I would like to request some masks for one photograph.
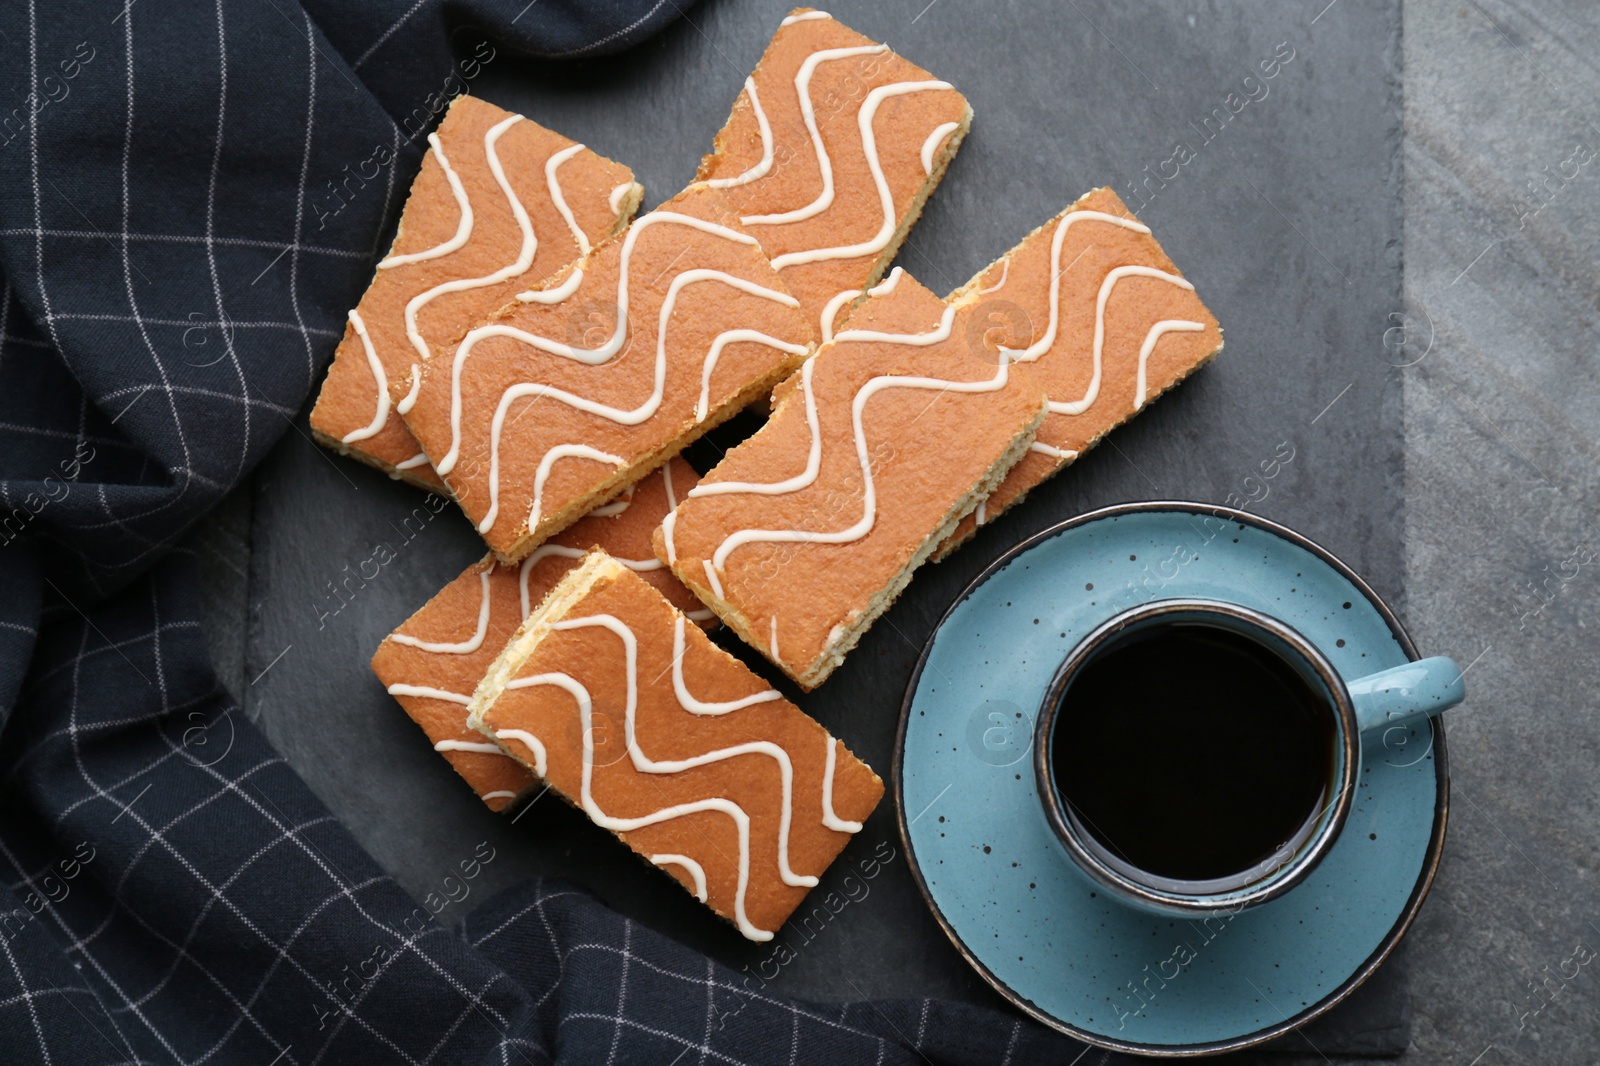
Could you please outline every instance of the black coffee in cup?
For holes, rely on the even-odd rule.
[[[1053,776],[1069,816],[1107,864],[1148,885],[1204,883],[1213,889],[1258,878],[1262,867],[1309,837],[1333,796],[1337,759],[1336,717],[1328,695],[1273,649],[1253,637],[1210,623],[1172,620],[1151,622],[1108,640],[1073,676],[1061,699],[1050,748]]]

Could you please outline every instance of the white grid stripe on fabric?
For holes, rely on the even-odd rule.
[[[1009,1066],[1021,1031],[1021,1020],[1015,1020],[1005,1049],[1004,1058],[999,1066]],[[926,1005],[923,1012],[926,1013]]]
[[[390,217],[396,189],[397,178],[400,161],[401,131],[399,125],[391,122],[391,159],[387,170],[383,216],[386,220]],[[368,258],[373,259],[378,257],[378,246],[384,235],[386,227],[379,227],[374,234],[370,248]]]
[[[631,949],[633,930],[633,922],[628,921],[624,923],[624,937],[621,953],[621,970],[617,1006],[619,1021],[613,1033],[612,1041],[606,1059],[606,1066],[613,1066],[622,1037],[620,1018],[626,1008],[628,988],[629,965],[633,959]],[[709,1024],[707,1030],[709,1037]]]
[[[304,326],[296,323],[270,320],[180,319],[133,315],[123,315],[108,313],[62,313],[55,316],[57,321],[98,321],[184,328],[218,328],[224,331],[247,329],[274,329],[300,333],[308,333],[326,338],[336,338],[343,335],[338,331]]]
[[[374,928],[386,933],[400,941],[400,947],[412,950],[418,959],[431,969],[461,996],[469,998],[470,994],[454,975],[443,968],[438,961],[424,953],[415,951],[413,940],[404,938],[365,910],[345,884],[344,876],[331,867],[319,849],[312,846],[298,834],[289,830],[245,793],[243,789],[210,767],[201,765],[200,769],[241,798],[277,831],[287,833],[292,841],[300,847],[304,855],[341,891],[357,914]],[[507,1024],[505,1018],[495,1018],[495,1023],[503,1027]]]
[[[43,227],[43,211],[40,172],[39,124],[41,111],[30,106],[30,142],[29,146],[35,226]],[[40,298],[45,314],[45,324],[51,340],[57,350],[61,349],[60,339],[55,330],[48,289],[45,279],[44,256],[44,240],[42,234],[36,238],[36,275]],[[36,99],[39,88],[38,61],[37,7],[36,0],[28,0],[29,30],[29,87]]]
[[[296,409],[267,400],[245,395],[240,395],[192,386],[176,386],[167,391],[177,395],[198,396],[223,401],[246,408],[259,407],[286,416],[291,416],[296,413]],[[114,391],[106,394],[110,397],[118,397],[155,390],[156,386],[140,385]],[[219,489],[226,489],[227,482],[214,482],[204,479]],[[196,474],[197,480],[201,476]]]
[[[851,1004],[847,1002],[840,1003],[840,1018],[832,1019],[800,1005],[775,998],[732,983],[719,985],[725,990],[766,1006],[791,1011],[804,1020],[853,1035],[871,1036],[863,1030],[847,1023],[846,1017]],[[647,959],[636,957],[634,961],[659,974],[697,985],[704,980],[663,968]],[[567,955],[583,951],[598,951],[621,955],[621,949],[615,945],[596,942],[586,942],[572,945],[568,948]],[[583,898],[580,893],[561,893]]]
[[[146,242],[190,244],[253,248],[282,252],[295,251],[307,254],[362,261],[370,259],[369,253],[358,250],[240,237],[207,237],[193,235],[130,232],[125,235],[129,243]],[[14,236],[55,237],[100,241],[105,235],[91,230],[29,227],[21,228],[0,229],[0,237]]]
[[[76,733],[79,685],[83,656],[90,628],[86,624],[81,631],[78,652],[74,660],[69,705],[69,726],[73,731],[68,738],[78,772],[84,783],[93,787],[83,763]],[[114,991],[118,999],[126,1003],[128,998],[105,968],[93,954],[84,950],[76,934],[54,908],[49,908],[52,919],[71,942],[67,952],[78,954],[93,967],[100,979]],[[181,1058],[166,1037],[140,1009],[132,1008],[133,1015],[162,1046],[173,1059],[182,1062]],[[15,868],[19,865],[7,849],[6,856]]]
[[[224,796],[222,792],[214,792],[175,816],[162,827],[159,833],[152,833],[129,858],[123,873],[113,889],[113,895],[120,897],[125,894],[129,881],[146,854],[155,847],[159,838],[164,844],[168,833],[184,821],[198,814]],[[222,892],[226,891],[240,875],[265,853],[283,842],[281,838],[276,838],[265,843],[223,883],[218,893],[206,901],[197,912],[167,974],[157,981],[155,988],[163,987],[183,958],[184,951]],[[108,914],[99,926],[79,938],[76,944],[85,949],[108,929],[115,915]],[[154,991],[130,999],[130,1005],[141,1005],[153,997]],[[242,775],[247,776],[260,770],[265,764],[259,764]]]
[[[700,1050],[702,1061],[709,1058],[736,1066],[754,1066],[749,1060],[736,1058],[684,1037],[679,1034],[627,1018],[593,1011],[569,1011],[561,1017],[558,1026],[564,1028],[571,1023],[586,1021],[608,1024],[617,1024],[630,1030],[647,1033],[690,1050]]]
[[[704,982],[706,986],[706,1009],[705,1026],[702,1038],[703,1045],[709,1047],[712,1040],[712,1020],[716,1012],[715,1005],[715,995],[716,987],[714,965],[708,957],[706,963],[707,975]],[[699,1061],[705,1060],[703,1052]]]
[[[55,438],[88,443],[101,447],[130,449],[134,447],[128,441],[96,436],[82,436],[72,432],[45,427],[31,426],[0,420],[0,431]]]
[[[121,1012],[131,1012],[143,1022],[177,1061],[184,1061],[166,1039],[148,1020],[141,1009],[142,1000],[131,997],[114,982],[88,949],[85,941],[73,933],[52,909],[52,915],[72,941],[68,950],[91,962],[104,979],[115,988],[123,1004]],[[135,810],[124,810],[133,823],[150,835],[150,843],[160,842],[169,854],[218,900],[229,906],[236,916],[265,943],[271,943],[221,891],[207,881],[186,857],[166,840],[164,831],[154,832],[148,822]],[[101,797],[115,803],[115,799],[96,782],[86,767],[77,729],[78,693],[80,689],[79,671],[85,658],[85,647],[89,630],[87,626],[83,630],[83,642],[74,661],[69,741],[81,780]],[[230,1000],[239,1012],[240,1020],[247,1020],[270,1040],[270,1035],[254,1015],[240,1004],[226,984],[196,959],[136,913],[129,911],[129,915],[150,935],[176,949],[179,956],[188,962]],[[161,686],[163,713],[167,710],[164,671],[160,668],[161,659],[158,648],[155,655]],[[197,916],[191,929],[190,938],[204,916]],[[160,620],[158,611],[154,618],[155,627],[159,630]],[[151,591],[153,611],[156,607],[153,586]],[[125,879],[132,871],[134,864],[130,864]],[[15,859],[8,855],[15,867]]]
[[[32,999],[36,994],[28,984],[10,946],[9,940],[0,940],[0,949],[4,950],[7,961],[19,985],[23,990],[22,997],[26,1004],[31,1024],[45,1063],[49,1064],[53,1063],[44,1034],[42,1024]]]
[[[124,34],[127,57],[126,68],[127,102],[123,144],[121,183],[121,225],[122,241],[121,245],[122,275],[129,308],[135,319],[140,336],[165,389],[170,389],[171,384],[165,366],[155,348],[142,321],[137,298],[133,287],[131,250],[128,239],[132,206],[131,169],[135,106],[135,58],[133,27],[135,15],[131,6],[124,12]],[[168,391],[167,396],[172,422],[183,457],[183,465],[187,470],[193,467],[192,455],[175,397]],[[178,493],[171,498],[170,506],[175,506],[189,488],[190,480],[186,478]],[[43,283],[41,267],[41,288]]]
[[[150,835],[151,843],[159,842],[167,853],[216,901],[220,901],[232,915],[264,945],[273,949],[313,985],[317,985],[314,975],[288,952],[286,946],[277,944],[233,901],[201,874],[186,855],[170,844],[162,833],[155,832],[143,816],[135,810],[128,814],[135,825]],[[127,914],[150,935],[173,948],[234,1005],[242,1020],[246,1020],[270,1041],[272,1036],[251,1011],[247,1010],[222,980],[134,911]],[[83,943],[62,923],[63,932],[73,937],[69,949],[94,964],[103,979],[113,986],[126,1011],[132,1013],[146,1024],[178,1062],[185,1062],[145,1017],[140,1002],[118,986]],[[88,775],[75,732],[70,740],[83,782],[102,796],[114,800]],[[297,842],[296,832],[311,825],[331,822],[331,816],[324,814],[291,831],[277,825],[282,840]],[[403,1055],[387,1036],[358,1016],[349,1015],[375,1038]],[[235,783],[216,775],[229,791],[242,798],[243,793]],[[351,890],[341,887],[342,891],[329,898],[333,903],[341,896],[348,902],[353,902]],[[357,887],[383,883],[383,879],[372,879]]]
[[[297,246],[302,242],[306,193],[308,185],[312,142],[316,116],[316,53],[313,28],[309,16],[302,9],[301,16],[304,22],[309,50],[307,60],[308,78],[306,114],[304,121],[306,132],[296,200],[296,209],[292,242]],[[290,254],[290,269],[289,294],[296,321],[301,327],[306,349],[306,379],[308,387],[316,376],[316,355],[309,335],[304,333],[305,325],[299,302],[299,281],[300,261],[298,251]]]
[[[577,49],[552,55],[551,58],[562,57],[576,57],[596,51],[636,30],[659,12],[662,7],[666,6],[669,0],[658,0],[647,12],[632,23],[611,33],[597,41]]]
[[[431,0],[417,0],[414,4],[384,31],[365,52],[351,64],[352,70],[359,70],[366,61],[380,48],[418,11]]]
[[[422,1066],[429,1066],[445,1048],[453,1035],[480,1007],[483,997],[491,986],[504,977],[501,973],[489,976],[487,981],[471,998],[449,1027],[445,1031],[426,1056],[422,1060]],[[501,1033],[503,1046],[506,1035],[502,1030]]]

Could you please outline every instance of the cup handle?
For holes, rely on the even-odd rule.
[[[1465,696],[1463,671],[1450,657],[1436,656],[1411,662],[1348,682],[1347,687],[1350,693],[1359,730],[1365,733],[1435,715],[1462,702]]]

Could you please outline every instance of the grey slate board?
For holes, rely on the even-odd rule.
[[[975,109],[974,129],[897,262],[938,292],[953,288],[1090,187],[1111,184],[1138,211],[1225,326],[1226,352],[940,566],[927,566],[841,670],[815,694],[787,693],[887,777],[898,705],[919,648],[950,601],[995,556],[1040,528],[1097,506],[1131,499],[1265,496],[1251,509],[1299,529],[1346,559],[1401,611],[1401,453],[1397,334],[1385,334],[1400,303],[1399,7],[1347,2],[1320,18],[1317,9],[1168,3],[1135,11],[1032,0],[1001,5],[942,0],[933,4],[833,4],[834,14],[963,89]],[[502,855],[442,919],[455,921],[483,896],[537,872],[577,878],[623,912],[738,967],[769,957],[773,946],[750,945],[572,809],[549,797],[512,822],[488,813],[429,748],[365,666],[379,640],[484,550],[465,520],[448,508],[408,539],[400,527],[424,496],[290,433],[253,479],[248,587],[249,631],[240,681],[247,714],[403,887],[422,897],[480,840],[490,839]],[[674,29],[621,58],[558,64],[499,55],[473,84],[474,91],[630,164],[656,204],[687,183],[786,5],[719,1],[693,8]],[[932,994],[998,1002],[938,933],[898,856],[861,904],[848,907],[813,939],[783,934],[797,952],[775,987],[813,998]],[[1404,985],[1397,968],[1316,1029],[1318,1049],[1389,1052],[1405,1045]],[[384,540],[399,556],[341,607],[331,593]],[[840,862],[898,841],[887,800]],[[753,424],[746,418],[689,453],[702,469]],[[1243,81],[1285,41],[1295,56],[1253,91]],[[1271,481],[1248,480],[1285,440],[1296,455]],[[1195,153],[1171,180],[1149,179],[1182,141]],[[1254,95],[1209,141],[1202,119]],[[1129,190],[1136,182],[1155,196],[1143,207]]]

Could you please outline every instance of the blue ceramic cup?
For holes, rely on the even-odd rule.
[[[1034,758],[1037,791],[1052,829],[1076,865],[1094,882],[1127,903],[1150,912],[1192,918],[1232,912],[1280,897],[1302,881],[1332,847],[1342,830],[1360,777],[1363,740],[1381,744],[1386,734],[1460,703],[1465,696],[1461,669],[1447,656],[1419,660],[1351,681],[1344,680],[1321,650],[1284,622],[1238,604],[1204,599],[1165,599],[1144,604],[1118,614],[1087,635],[1064,659],[1047,691],[1039,713]],[[1105,847],[1085,827],[1064,798],[1052,756],[1060,709],[1083,668],[1111,645],[1150,627],[1208,625],[1249,639],[1298,673],[1318,699],[1331,727],[1331,764],[1323,805],[1268,857],[1231,875],[1200,881],[1178,880],[1135,867]]]

